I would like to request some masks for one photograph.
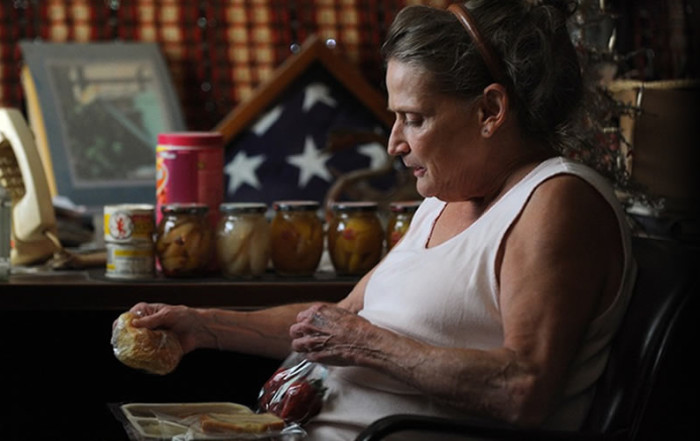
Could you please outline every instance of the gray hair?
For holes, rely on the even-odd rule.
[[[567,28],[567,20],[575,8],[575,1],[471,0],[464,4],[478,25],[481,35],[493,49],[505,75],[504,82],[523,131],[529,136],[542,140],[552,148],[561,148],[573,141],[572,131],[583,94],[583,86],[580,65]],[[469,99],[481,94],[484,88],[494,81],[481,55],[465,30],[453,14],[448,11],[420,5],[405,7],[397,15],[382,47],[382,54],[386,62],[392,59],[424,68],[430,72],[436,92]]]

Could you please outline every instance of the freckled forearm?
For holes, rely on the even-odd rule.
[[[199,310],[201,320],[200,341],[198,346],[233,351],[278,358],[283,358],[290,350],[289,326],[295,321],[297,313],[306,308],[308,304],[297,304],[257,311],[242,311],[205,309]]]
[[[515,363],[513,354],[505,350],[489,352],[483,351],[441,348],[432,346],[382,330],[379,335],[374,338],[376,345],[372,350],[365,350],[359,360],[360,364],[376,369],[410,385],[443,404],[460,409],[471,415],[509,420],[513,420],[514,404],[519,402],[517,382],[524,373]]]

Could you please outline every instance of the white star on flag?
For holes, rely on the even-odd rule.
[[[283,105],[277,105],[258,119],[252,127],[251,131],[257,135],[260,136],[264,135],[267,131],[274,123],[278,121],[281,116],[283,112]]]
[[[262,188],[256,174],[256,170],[265,160],[265,155],[260,155],[248,157],[244,151],[237,153],[233,160],[225,166],[225,173],[229,176],[228,193],[233,194],[242,184],[248,184],[257,189]]]
[[[316,104],[316,102],[320,102],[324,103],[330,107],[336,107],[337,103],[335,99],[331,95],[331,91],[327,85],[320,83],[312,83],[305,88],[304,95],[304,99],[302,107],[303,111],[306,112]]]
[[[299,177],[299,188],[304,188],[315,175],[328,182],[331,182],[332,176],[325,166],[325,162],[332,156],[327,153],[320,153],[316,147],[312,138],[308,135],[305,140],[304,152],[301,154],[291,155],[287,158],[287,162],[300,168]]]
[[[377,169],[382,168],[387,161],[389,157],[385,147],[379,143],[375,142],[372,143],[364,144],[357,146],[360,153],[370,158],[370,163],[369,168],[373,170]]]

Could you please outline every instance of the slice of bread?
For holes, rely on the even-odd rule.
[[[202,415],[200,419],[201,426],[201,430],[206,433],[238,432],[239,433],[262,433],[277,430],[281,430],[285,425],[284,420],[271,413],[238,413],[234,414],[228,413],[208,413]]]

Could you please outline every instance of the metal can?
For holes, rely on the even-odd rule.
[[[107,256],[105,275],[110,278],[127,279],[135,279],[152,278],[155,274],[154,236],[155,232],[154,207],[149,204],[118,204],[104,206],[104,237]]]
[[[377,202],[336,202],[331,208],[333,214],[328,228],[328,249],[332,264],[339,275],[362,275],[375,266],[381,258],[384,247],[384,231],[377,213],[378,207]]]
[[[265,216],[268,206],[264,203],[224,203],[220,205],[221,217],[216,233],[216,249],[219,267],[223,276],[228,277],[253,277],[262,275],[267,269],[270,255],[269,223]]]
[[[157,227],[156,242],[156,254],[162,273],[167,277],[191,277],[205,275],[214,256],[214,249],[213,230],[209,224],[207,218],[208,208],[206,204],[194,203],[175,203],[161,206],[162,217]]]
[[[320,262],[324,247],[323,224],[317,212],[320,206],[320,202],[312,201],[277,201],[272,204],[275,213],[270,226],[271,258],[275,272],[280,275],[289,276],[309,276],[314,274]]]
[[[149,204],[119,204],[117,205],[109,205],[104,207],[104,239],[106,243],[133,243],[138,242],[153,243],[153,238],[155,231],[155,227],[154,206]]]
[[[223,165],[224,159],[223,136],[217,132],[176,132],[158,134],[158,144],[156,148],[156,225],[160,222],[162,215],[161,207],[166,204],[175,203],[199,203],[206,204],[209,210],[208,215],[212,229],[217,226],[219,215],[219,206],[223,201]]]
[[[151,278],[155,276],[154,247],[152,242],[125,243],[105,242],[107,256],[106,259],[106,270],[105,275],[110,278],[121,279],[136,279]]]
[[[386,243],[387,251],[394,247],[406,232],[414,214],[420,204],[420,201],[398,201],[390,203],[390,215],[387,223],[386,238]]]

